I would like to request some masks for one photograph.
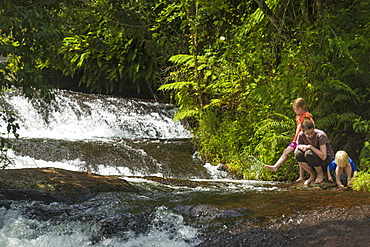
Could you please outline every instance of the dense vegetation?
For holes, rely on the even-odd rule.
[[[294,114],[291,104],[295,98],[302,97],[306,99],[317,126],[328,134],[335,150],[345,149],[363,172],[370,168],[369,92],[370,84],[370,63],[368,52],[370,45],[370,0],[246,0],[154,0],[150,1],[80,0],[1,0],[0,31],[0,52],[9,59],[0,65],[0,83],[5,90],[11,85],[22,86],[27,94],[34,88],[43,88],[51,82],[57,86],[69,76],[74,83],[88,88],[93,92],[114,93],[145,92],[163,100],[170,100],[178,105],[177,120],[187,121],[192,128],[195,141],[203,158],[212,164],[225,163],[229,169],[248,178],[273,179],[295,179],[298,169],[292,156],[276,175],[262,168],[263,163],[274,164],[294,135]]]

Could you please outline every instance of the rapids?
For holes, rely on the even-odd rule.
[[[13,141],[20,151],[11,154],[14,164],[6,169],[41,167],[54,167],[77,171],[87,171],[99,174],[118,176],[139,189],[134,192],[105,192],[80,203],[70,204],[55,202],[49,204],[38,201],[0,201],[0,246],[8,247],[15,246],[70,246],[74,247],[95,246],[261,246],[368,246],[370,229],[370,194],[352,191],[308,190],[297,188],[288,183],[240,180],[225,173],[219,168],[204,163],[197,155],[190,138],[191,133],[182,122],[173,122],[174,107],[168,104],[92,94],[86,94],[63,90],[55,90],[55,100],[50,105],[37,98],[28,99],[15,92],[10,92],[5,96],[2,107],[18,114],[20,139]],[[256,162],[257,167],[264,165]]]

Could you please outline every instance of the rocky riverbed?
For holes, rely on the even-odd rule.
[[[370,193],[352,191],[351,189],[337,190],[335,184],[329,183],[304,187],[300,183],[282,184],[280,189],[262,192],[225,193],[213,192],[198,196],[191,194],[177,198],[187,188],[195,189],[203,186],[211,188],[217,182],[209,181],[197,181],[149,177],[143,178],[151,183],[158,183],[168,187],[158,188],[156,192],[149,188],[145,191],[134,184],[113,176],[104,176],[86,172],[77,172],[54,168],[34,168],[30,169],[8,169],[0,171],[0,206],[10,208],[19,201],[40,202],[31,204],[23,212],[30,217],[45,221],[54,216],[58,219],[80,221],[92,220],[103,223],[101,236],[93,238],[96,243],[107,237],[120,236],[120,231],[126,231],[131,228],[141,234],[146,232],[151,219],[150,212],[160,205],[167,204],[168,209],[184,217],[186,224],[199,230],[199,243],[189,243],[189,246],[324,246],[370,246]],[[110,204],[110,210],[119,207],[123,210],[118,217],[117,212],[113,214],[98,210],[105,204]],[[45,206],[54,203],[77,206],[61,210],[60,206]],[[80,209],[97,212],[95,214],[77,213]],[[101,195],[107,198],[112,201],[101,201]],[[128,200],[133,200],[134,205],[127,205]],[[86,205],[93,206],[97,208],[85,209]],[[140,206],[143,212],[135,212]]]

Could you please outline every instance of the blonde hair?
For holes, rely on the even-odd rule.
[[[349,163],[349,159],[348,154],[344,151],[337,151],[335,157],[337,166],[341,167],[345,167]]]
[[[293,108],[301,108],[306,111],[307,110],[307,106],[306,101],[302,98],[298,98],[294,100],[293,104]]]

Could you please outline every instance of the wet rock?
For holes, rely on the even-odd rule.
[[[308,186],[306,185],[304,185],[304,181],[296,181],[288,185],[289,188],[297,189],[316,190],[322,190],[333,189],[337,189],[337,187],[336,183],[325,180],[322,183],[318,184],[311,182]]]
[[[167,185],[180,186],[188,187],[190,188],[194,188],[200,185],[200,183],[195,181],[184,180],[180,179],[167,178],[152,176],[144,176],[144,180],[145,179]]]
[[[216,229],[212,232],[208,232],[202,236],[202,242],[196,247],[221,246],[282,246],[286,247],[307,246],[353,246],[364,247],[370,246],[370,202],[368,194],[351,191],[311,190],[294,190],[290,191],[292,197],[287,197],[288,200],[274,200],[268,199],[269,203],[273,203],[273,210],[269,211],[266,218],[266,211],[261,209],[260,215],[256,212],[250,216],[257,219],[263,216],[270,223],[256,222],[239,221],[237,224],[229,224],[225,222],[224,227]],[[302,196],[304,194],[309,195],[310,199]],[[293,198],[294,194],[298,198]],[[280,205],[276,204],[278,201]]]
[[[144,212],[136,215],[126,214],[116,215],[112,217],[105,218],[101,220],[102,228],[102,234],[106,237],[111,237],[121,233],[131,231],[137,234],[147,233],[149,231],[151,220],[153,219],[152,212]]]
[[[199,219],[213,219],[217,217],[220,213],[220,211],[217,207],[209,205],[195,205],[191,207],[189,211],[191,216],[195,217]]]
[[[69,203],[80,202],[91,198],[99,192],[122,191],[134,191],[135,187],[123,180],[115,177],[103,176],[86,172],[79,172],[53,168],[30,168],[26,169],[10,169],[0,170],[0,200],[17,200],[42,201],[46,203],[57,202],[62,202]]]
[[[293,244],[291,243],[297,244],[286,237],[280,232],[272,229],[260,228],[262,229],[256,229],[242,230],[237,233],[233,233],[226,230],[222,231],[217,231],[213,234],[206,237],[209,237],[203,240],[205,241],[198,245],[198,247],[228,246],[243,247],[243,246],[254,247],[259,247],[282,246],[287,246]]]

